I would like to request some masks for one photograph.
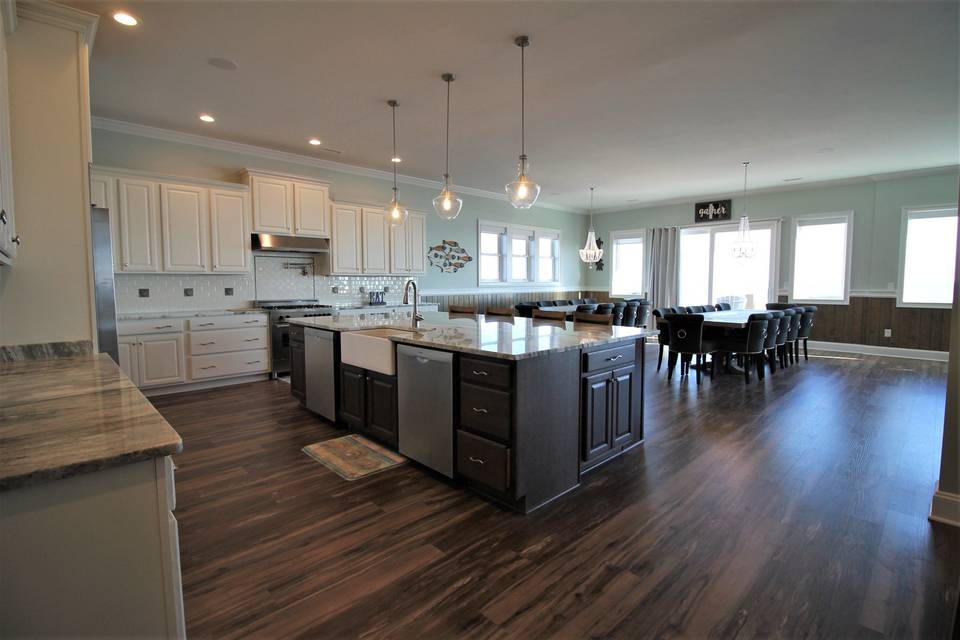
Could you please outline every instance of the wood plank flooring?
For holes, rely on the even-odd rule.
[[[960,580],[960,533],[926,519],[938,471],[945,388],[945,364],[867,357],[813,357],[749,387],[740,376],[725,375],[698,388],[692,379],[668,382],[647,366],[646,444],[589,474],[578,491],[528,517],[508,512],[421,468],[408,464],[360,481],[346,482],[299,451],[302,446],[343,433],[297,407],[284,382],[265,382],[154,399],[156,406],[184,438],[184,452],[177,456],[177,504],[188,633],[191,638],[486,638],[687,637],[948,638]]]

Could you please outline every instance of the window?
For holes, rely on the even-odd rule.
[[[904,209],[901,235],[900,282],[898,297],[898,306],[935,307],[948,307],[952,306],[956,260],[957,238],[957,207],[949,207]]]
[[[610,294],[618,296],[629,295],[642,295],[644,291],[644,230],[639,230],[614,232],[612,236],[612,265]]]
[[[479,263],[478,270],[478,284],[483,285],[518,285],[534,282],[558,282],[560,273],[559,258],[560,234],[558,230],[509,225],[500,225],[481,222],[478,226]]]
[[[794,238],[791,301],[838,302],[846,304],[849,300],[849,287],[852,244],[852,212],[799,217],[794,219]]]
[[[738,224],[709,225],[681,229],[678,268],[679,303],[682,307],[716,303],[720,299],[740,301],[744,308],[762,308],[776,297],[779,236],[777,221],[752,222],[750,236],[756,248],[756,254],[750,259],[738,259],[733,256],[733,245],[737,238]]]

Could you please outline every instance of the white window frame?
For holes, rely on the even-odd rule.
[[[609,245],[610,251],[610,259],[609,263],[610,267],[609,290],[611,296],[627,296],[646,295],[643,291],[638,292],[618,291],[614,291],[614,276],[616,265],[616,260],[617,240],[632,238],[638,238],[641,240],[644,259],[643,269],[646,270],[648,261],[648,257],[646,243],[646,229],[633,229],[629,230],[619,230],[611,232]],[[646,279],[646,273],[641,273],[641,281],[640,286],[642,290]]]
[[[790,250],[790,281],[788,291],[788,300],[792,302],[831,305],[849,305],[851,287],[853,243],[854,210],[800,215],[792,218],[791,224],[792,232]],[[807,224],[828,224],[846,222],[845,264],[843,299],[828,299],[794,298],[794,287],[796,268],[796,244],[798,236],[798,227]]]
[[[904,302],[903,299],[908,221],[912,218],[947,217],[941,214],[946,211],[953,211],[957,215],[958,204],[953,202],[948,204],[919,206],[908,206],[902,207],[902,211],[898,265],[898,277],[896,306],[907,308],[930,308],[949,309],[953,307],[952,303],[926,303]]]
[[[561,230],[525,225],[506,224],[496,221],[478,220],[477,227],[477,281],[478,287],[504,287],[508,288],[521,287],[543,284],[559,284],[561,280],[560,266]],[[481,233],[499,233],[500,280],[480,280],[480,237]],[[554,280],[539,280],[537,272],[538,266],[538,251],[537,240],[542,237],[548,237],[554,240]],[[514,279],[512,272],[512,262],[511,239],[521,237],[528,240],[527,277],[523,279]]]
[[[556,284],[560,282],[560,236],[559,231],[552,231],[541,229],[534,229],[534,243],[536,256],[534,259],[534,281],[538,283],[543,283]],[[553,278],[549,280],[541,279],[540,268],[541,257],[539,254],[539,245],[541,239],[548,239],[552,241],[552,246]]]
[[[751,232],[755,228],[771,228],[771,251],[769,268],[770,280],[768,287],[768,299],[774,301],[778,300],[780,276],[781,228],[782,218],[769,218],[750,220]],[[714,233],[733,231],[739,229],[739,222],[710,223],[704,223],[682,226],[678,228],[677,262],[678,288],[677,293],[679,297],[679,260],[681,260],[680,241],[680,235],[685,231],[693,229],[700,230],[710,234],[708,293],[708,301],[714,301],[713,280],[713,270],[715,247]],[[703,303],[693,302],[694,305]]]

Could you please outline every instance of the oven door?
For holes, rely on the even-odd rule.
[[[289,353],[289,323],[285,321],[281,322],[274,321],[271,325],[271,342],[272,364],[272,372],[274,376],[283,373],[288,373],[290,370]]]

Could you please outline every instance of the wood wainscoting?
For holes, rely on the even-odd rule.
[[[941,351],[949,351],[949,338],[951,309],[897,307],[895,297],[871,297],[851,296],[848,305],[817,304],[817,312],[811,340],[887,347]],[[891,329],[891,338],[884,337],[884,329]],[[787,301],[785,296],[780,296],[780,301]]]

